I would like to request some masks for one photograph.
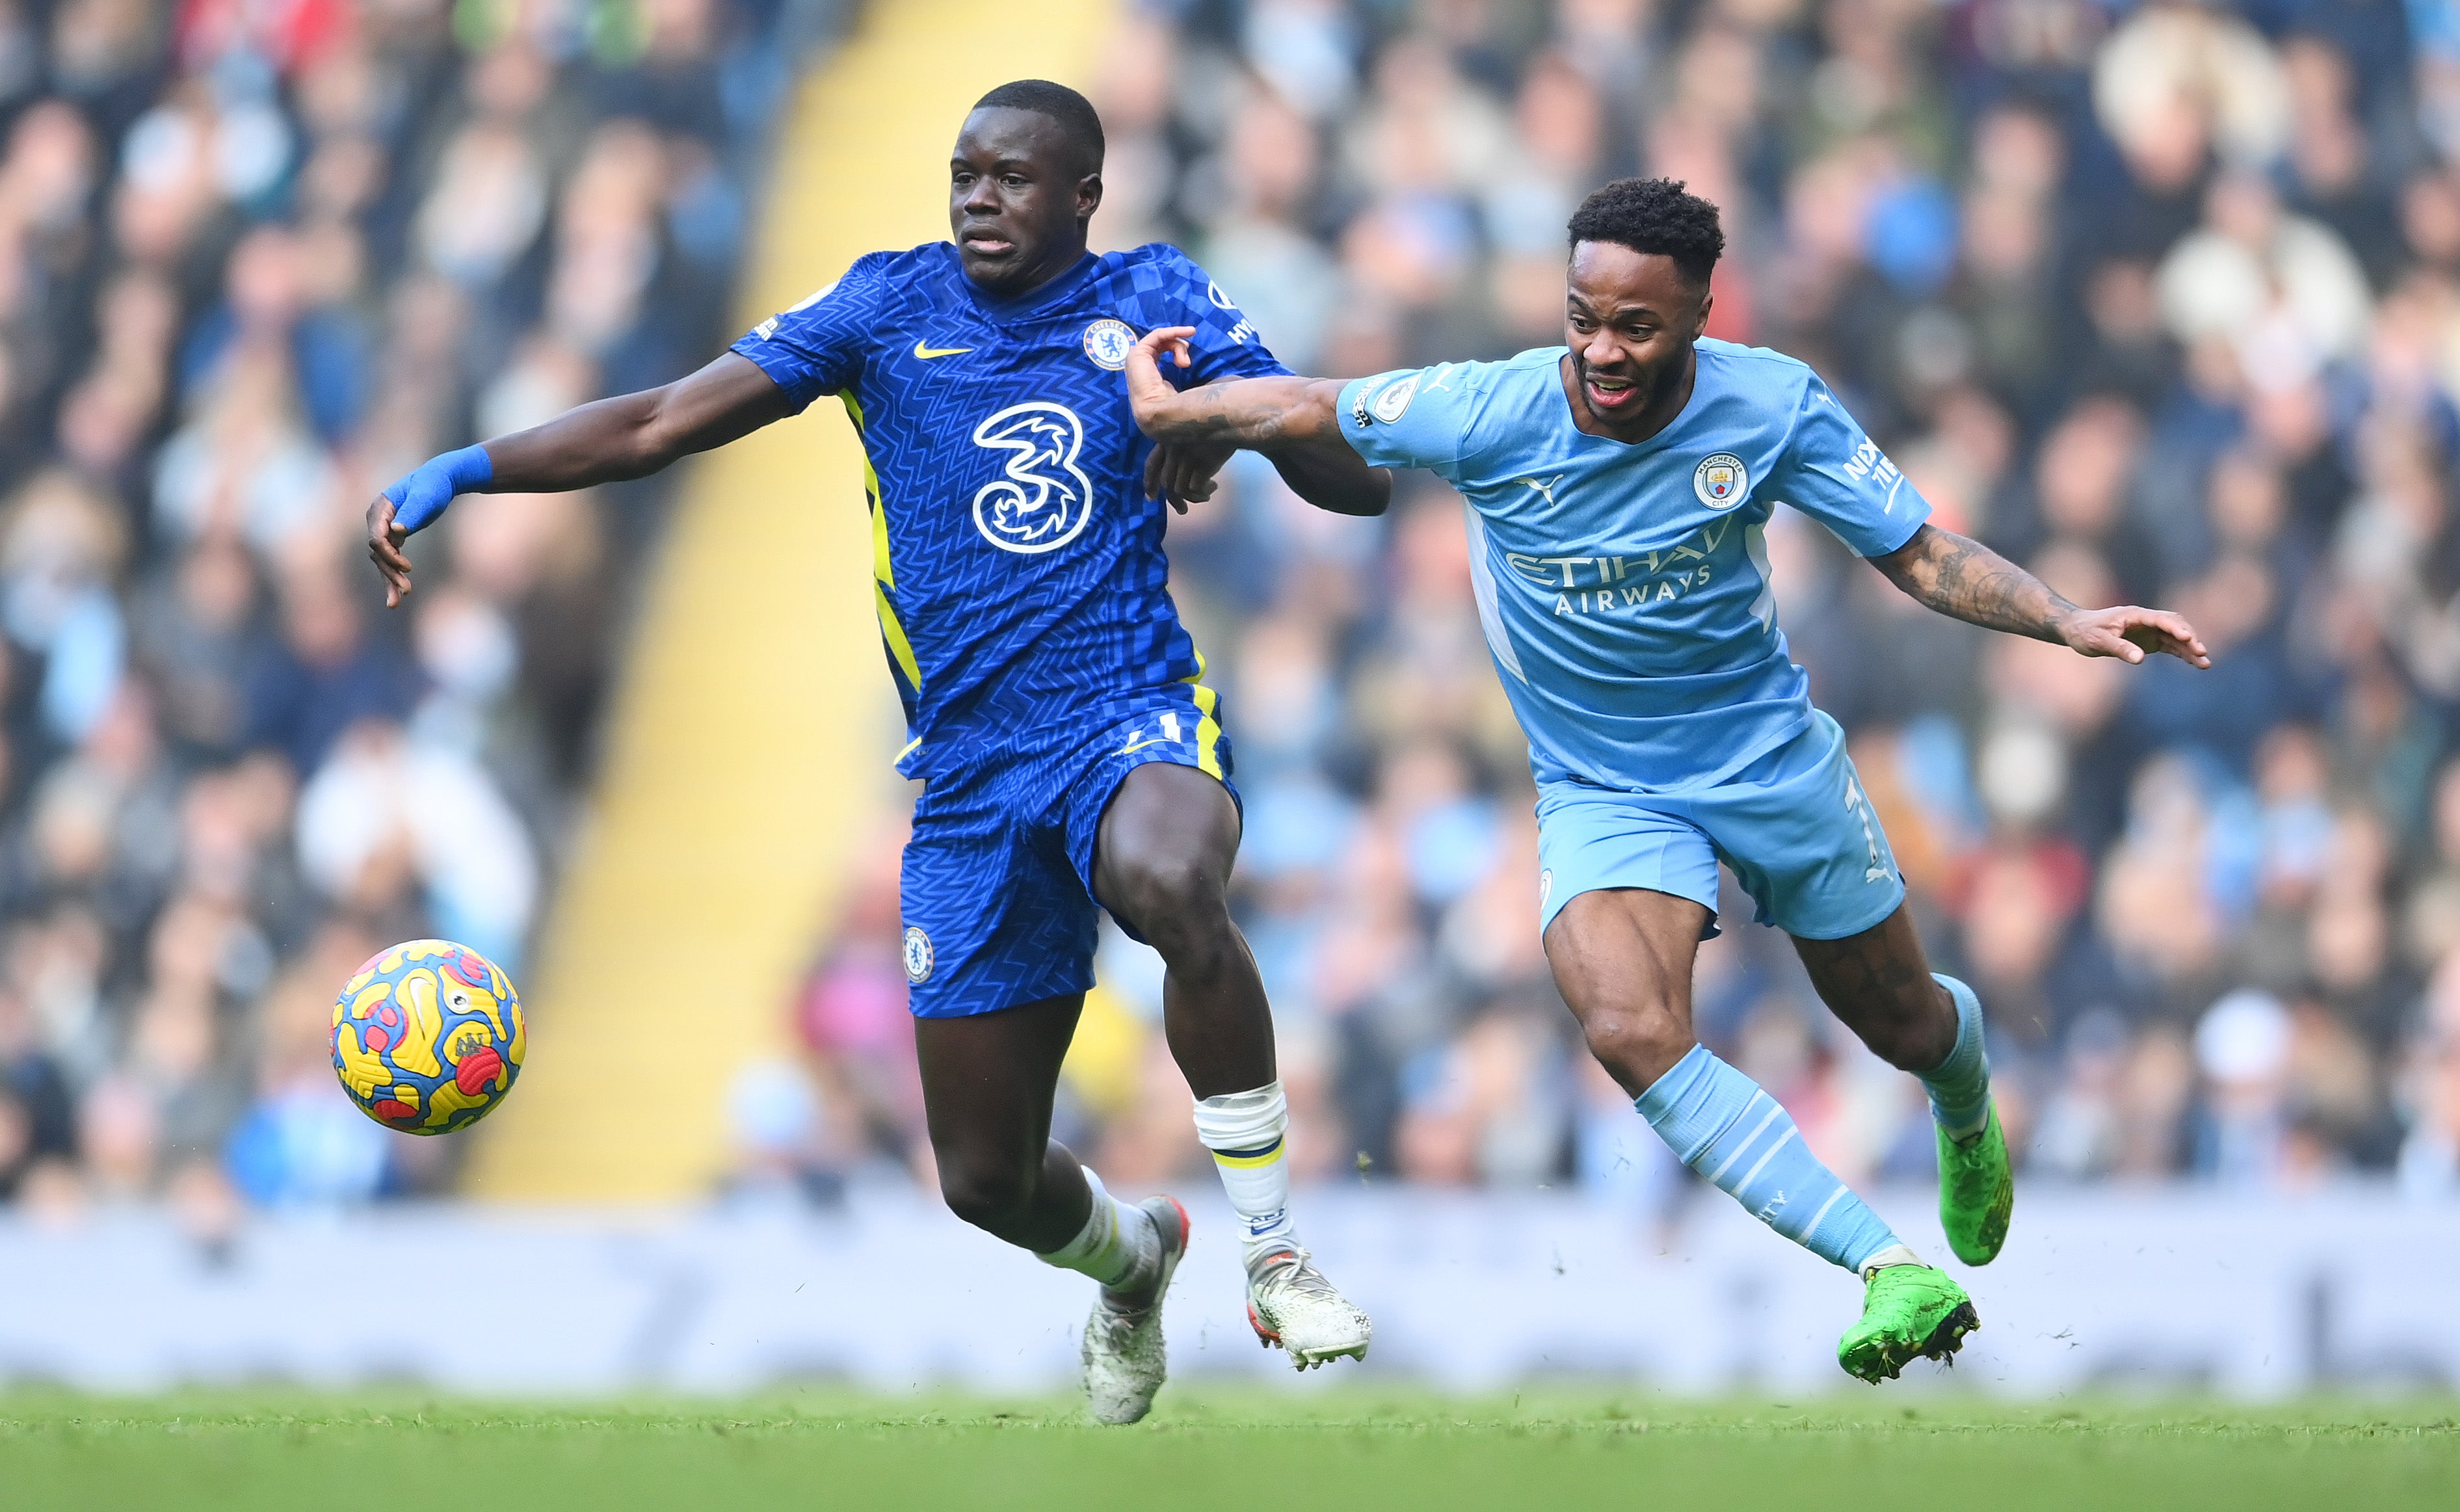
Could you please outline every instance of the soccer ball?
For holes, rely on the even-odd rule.
[[[415,940],[392,947],[370,959],[345,985],[333,1009],[332,1052],[336,1074],[353,1101],[372,1118],[390,1128],[419,1135],[445,1134],[472,1125],[504,1099],[519,1074],[527,1043],[519,998],[506,973],[476,951],[449,941]]]

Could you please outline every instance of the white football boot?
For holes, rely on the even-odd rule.
[[[1264,1254],[1249,1263],[1249,1320],[1263,1346],[1283,1348],[1301,1372],[1344,1356],[1364,1360],[1372,1333],[1368,1316],[1335,1289],[1314,1264],[1305,1248],[1292,1248]]]
[[[1084,1385],[1092,1416],[1105,1425],[1131,1425],[1145,1416],[1166,1377],[1166,1356],[1161,1320],[1162,1305],[1175,1270],[1186,1251],[1190,1224],[1184,1208],[1167,1195],[1148,1199],[1136,1205],[1151,1218],[1159,1238],[1159,1257],[1153,1275],[1125,1294],[1102,1288],[1088,1320],[1082,1341]]]

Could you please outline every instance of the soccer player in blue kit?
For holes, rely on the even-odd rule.
[[[1711,270],[1725,245],[1715,207],[1666,180],[1620,180],[1592,194],[1571,220],[1565,344],[1492,363],[1447,364],[1348,382],[1266,376],[1179,392],[1158,360],[1188,361],[1185,330],[1149,332],[1127,369],[1138,424],[1162,444],[1247,446],[1431,470],[1465,496],[1474,593],[1495,665],[1531,744],[1540,839],[1538,926],[1556,981],[1594,1053],[1679,1157],[1779,1233],[1863,1278],[1865,1311],[1839,1343],[1840,1365],[1863,1380],[1893,1378],[1911,1358],[1951,1356],[1980,1319],[1962,1287],[1917,1255],[1805,1148],[1784,1107],[1694,1037],[1690,977],[1698,942],[1714,932],[1721,859],[1755,901],[1757,919],[1788,932],[1821,999],[1879,1055],[1923,1080],[1937,1125],[1942,1226],[1957,1257],[1978,1267],[1999,1254],[2012,1211],[2013,1172],[1989,1093],[1981,1005],[1966,984],[1930,971],[1886,838],[1858,783],[1837,724],[1812,706],[1776,621],[1763,528],[1778,501],[1812,515],[1923,605],[1968,622],[2131,662],[2161,651],[2208,667],[2207,651],[2181,616],[2136,607],[2081,609],[1979,543],[1928,523],[1929,506],[1803,362],[1706,337]]]
[[[952,242],[861,257],[838,282],[758,327],[706,368],[663,388],[587,404],[541,426],[432,459],[370,505],[370,548],[395,604],[411,589],[404,542],[462,491],[560,491],[647,474],[838,395],[864,442],[877,618],[910,729],[899,770],[924,782],[902,868],[903,948],[930,1134],[945,1201],[964,1219],[1099,1284],[1083,1339],[1086,1393],[1096,1418],[1130,1423],[1145,1415],[1165,1374],[1160,1305],[1188,1237],[1186,1213],[1168,1196],[1122,1203],[1049,1134],[1056,1080],[1092,978],[1097,906],[1156,947],[1165,962],[1165,1036],[1197,1098],[1196,1122],[1241,1222],[1251,1326],[1303,1369],[1367,1352],[1371,1325],[1315,1267],[1289,1219],[1285,1107],[1263,986],[1224,899],[1241,829],[1219,704],[1168,594],[1161,504],[1204,498],[1230,447],[1156,448],[1136,432],[1119,373],[1143,330],[1171,326],[1193,339],[1188,381],[1285,373],[1229,298],[1180,252],[1161,245],[1092,256],[1086,232],[1101,197],[1102,128],[1091,104],[1065,86],[1031,79],[995,88],[966,117],[949,166]],[[1390,476],[1349,454],[1267,450],[1294,490],[1324,508],[1370,515],[1386,507]]]

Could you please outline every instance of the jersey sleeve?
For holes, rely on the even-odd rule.
[[[1472,433],[1482,387],[1477,365],[1449,363],[1424,369],[1395,371],[1351,381],[1341,390],[1336,415],[1342,435],[1368,463],[1375,466],[1423,468],[1453,480],[1458,462],[1474,449]]]
[[[1160,246],[1158,255],[1138,271],[1137,333],[1167,326],[1191,326],[1198,332],[1189,339],[1192,365],[1184,371],[1166,361],[1160,370],[1181,390],[1224,379],[1287,375],[1289,372],[1269,350],[1253,324],[1214,280],[1197,264],[1174,247]]]
[[[1816,374],[1810,377],[1781,459],[1769,486],[1771,495],[1819,521],[1857,554],[1867,558],[1885,555],[1901,547],[1929,517],[1932,508],[1901,472],[1868,437]]]
[[[844,276],[788,309],[762,322],[730,348],[759,367],[793,398],[797,413],[820,396],[840,392],[854,384],[861,373],[869,337],[877,329],[888,287],[873,258],[859,260]]]

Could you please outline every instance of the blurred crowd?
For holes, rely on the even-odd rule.
[[[2451,0],[1168,0],[1129,6],[1097,91],[1112,140],[1100,241],[1186,245],[1298,371],[1347,375],[1559,341],[1563,220],[1589,187],[1627,172],[1669,174],[1722,205],[1730,241],[1710,330],[1813,362],[1938,508],[2082,603],[2153,602],[2195,618],[2217,667],[2097,663],[1929,616],[1797,516],[1770,528],[1782,623],[1886,820],[1935,957],[1983,992],[2004,1114],[2032,1181],[2187,1178],[2261,1189],[2387,1176],[2420,1198],[2460,1194],[2460,7]],[[517,969],[592,769],[595,713],[662,496],[655,482],[458,511],[418,547],[419,593],[388,615],[357,553],[365,500],[427,454],[684,372],[720,346],[769,119],[836,0],[0,0],[0,1198],[43,1212],[165,1196],[201,1213],[434,1189],[453,1145],[386,1135],[332,1093],[326,1041],[331,985],[387,940],[451,934]],[[1217,500],[1171,528],[1175,591],[1223,691],[1248,822],[1236,903],[1275,1000],[1303,1170],[1324,1179],[1582,1187],[1645,1207],[1682,1195],[1681,1174],[1578,1045],[1537,941],[1533,789],[1474,617],[1458,500],[1420,474],[1378,522],[1314,513],[1242,457]],[[901,818],[888,804],[793,1009],[802,1056],[749,1070],[733,1090],[739,1185],[814,1192],[925,1162],[893,899]],[[1853,1180],[1924,1178],[1932,1156],[1920,1097],[1821,1012],[1785,944],[1732,892],[1696,990],[1703,1037],[1786,1099],[1816,1151]],[[1066,1078],[1059,1132],[1129,1188],[1202,1171],[1183,1088],[1159,1035],[1159,962],[1112,932]]]
[[[335,1095],[327,1038],[333,988],[383,943],[435,933],[467,941],[515,971],[592,761],[591,736],[635,558],[656,523],[656,487],[488,501],[420,538],[418,593],[392,615],[364,557],[362,513],[374,491],[431,454],[688,370],[719,344],[766,129],[802,51],[833,25],[834,0],[0,0],[0,1199],[43,1213],[165,1196],[208,1221],[239,1204],[350,1201],[437,1185],[451,1144],[387,1134]]]
[[[1791,511],[1769,529],[1782,624],[1886,821],[1935,961],[1982,990],[2003,1114],[2031,1182],[2188,1178],[2252,1190],[2385,1177],[2424,1198],[2460,1195],[2460,542],[2452,490],[2460,380],[2460,7],[2448,0],[1163,0],[1135,7],[1101,78],[1110,151],[1100,239],[1186,245],[1295,370],[1346,375],[1559,343],[1567,214],[1601,181],[1636,172],[1673,176],[1722,206],[1731,250],[1717,275],[1711,334],[1792,352],[1817,368],[1938,509],[2087,606],[2138,601],[2186,611],[2213,647],[2215,670],[2094,661],[1933,617]],[[1312,513],[1243,458],[1218,500],[1171,524],[1175,592],[1222,687],[1247,819],[1237,905],[1274,998],[1302,1169],[1317,1178],[1584,1187],[1644,1206],[1680,1196],[1680,1171],[1579,1046],[1539,951],[1531,778],[1476,625],[1458,499],[1426,475],[1404,476],[1389,518],[1362,522]],[[737,1089],[746,1178],[817,1181],[922,1161],[891,888],[899,826],[885,816],[851,915],[834,921],[795,1013],[811,1076],[765,1067]],[[1851,1180],[1927,1180],[1933,1142],[1917,1084],[1881,1065],[1818,1008],[1788,947],[1728,884],[1724,933],[1700,952],[1697,1018],[1705,1040],[1784,1098],[1818,1153]],[[1124,1190],[1203,1168],[1158,1025],[1159,963],[1113,934],[1067,1079],[1059,1130]]]

